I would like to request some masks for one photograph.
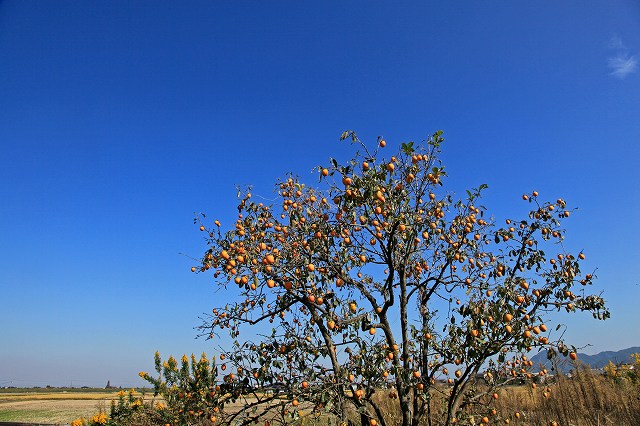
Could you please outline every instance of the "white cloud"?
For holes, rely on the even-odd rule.
[[[609,42],[608,47],[611,49],[621,50],[625,50],[626,48],[623,43],[620,37],[616,36],[612,36]]]
[[[624,44],[621,38],[616,35],[611,37],[608,45],[609,49],[617,51],[616,52],[615,56],[609,57],[608,60],[608,66],[611,70],[610,75],[617,78],[622,79],[626,78],[630,74],[637,70],[638,62],[635,56],[628,53],[628,49]]]
[[[620,53],[615,56],[608,59],[608,67],[613,70],[609,74],[617,78],[624,79],[628,75],[636,71],[637,69],[638,62],[635,56],[631,56],[625,53]]]

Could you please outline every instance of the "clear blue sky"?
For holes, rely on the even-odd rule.
[[[638,269],[640,230],[640,147],[640,4],[632,1],[444,2],[320,1],[117,2],[0,0],[0,385],[124,385],[138,384],[137,371],[151,369],[154,350],[167,355],[214,350],[210,342],[194,339],[198,315],[225,300],[225,293],[214,293],[210,276],[190,274],[191,256],[199,257],[205,245],[191,219],[200,210],[229,223],[234,215],[236,184],[256,184],[255,193],[272,196],[272,183],[289,170],[315,183],[311,170],[331,155],[346,159],[350,147],[337,141],[342,130],[355,129],[364,141],[384,135],[394,150],[401,141],[420,140],[439,128],[445,131],[444,157],[455,191],[488,183],[486,204],[498,219],[522,208],[521,193],[538,190],[543,198],[562,198],[581,209],[569,219],[568,247],[586,250],[588,268],[598,268],[594,291],[603,291],[612,311],[612,320],[600,323],[580,314],[569,320],[568,340],[578,345],[592,344],[586,353],[640,346],[640,276]]]

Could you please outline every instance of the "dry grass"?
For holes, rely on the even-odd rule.
[[[544,397],[545,386],[538,386],[535,390],[523,387],[505,391],[497,404],[498,411],[512,420],[511,424],[538,426],[548,426],[554,420],[559,425],[604,425],[635,426],[640,425],[640,387],[629,382],[616,384],[600,375],[584,369],[574,373],[573,377],[557,376],[555,383],[548,385],[551,390],[549,397]],[[521,413],[520,420],[515,417],[516,411]]]
[[[89,417],[101,410],[109,413],[110,401],[117,398],[117,392],[92,391],[82,392],[66,392],[42,390],[22,390],[13,392],[5,391],[0,394],[0,421],[7,422],[18,422],[64,424],[68,424],[74,419],[80,417]]]
[[[491,424],[504,424],[508,418],[510,425],[523,426],[549,426],[554,421],[563,426],[635,426],[640,425],[640,385],[629,382],[616,383],[588,370],[580,370],[571,378],[564,376],[558,376],[553,384],[539,385],[534,389],[529,386],[515,386],[504,389],[500,392],[500,397],[492,406],[498,413],[492,420]],[[63,393],[46,392],[31,392],[0,393],[0,421],[68,424],[73,419],[79,417],[89,417],[101,409],[108,412],[110,400],[117,398],[117,394],[101,392]],[[398,401],[390,399],[387,392],[381,392],[375,397],[385,413],[388,426],[396,426],[402,423]],[[296,423],[302,426],[317,426],[338,423],[336,419],[313,415],[310,410],[304,409],[305,413]],[[355,412],[352,419],[358,424],[359,420]],[[547,386],[550,390],[549,397],[544,396]],[[516,413],[520,413],[520,417],[516,418]]]
[[[554,421],[560,426],[640,426],[640,385],[629,382],[615,383],[599,374],[583,369],[573,373],[573,377],[559,376],[555,378],[554,382],[547,385],[537,385],[535,389],[529,385],[510,386],[500,391],[498,400],[493,402],[488,409],[495,408],[498,413],[494,416],[489,416],[492,425],[506,425],[508,420],[510,426],[551,426]],[[389,399],[386,393],[380,392],[375,398],[386,414],[386,426],[397,426],[401,424],[401,414],[398,400]],[[434,425],[444,423],[444,407],[433,403]],[[478,424],[480,417],[476,416],[474,424]],[[434,395],[434,401],[443,399]],[[359,424],[358,419],[353,416],[352,420]],[[548,396],[543,395],[550,388]]]

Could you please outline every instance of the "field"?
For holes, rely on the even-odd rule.
[[[111,399],[117,399],[117,390],[93,389],[46,389],[42,388],[34,389],[17,389],[0,389],[0,422],[23,422],[61,424],[68,424],[74,419],[80,417],[89,417],[101,409],[108,413]]]
[[[627,380],[617,383],[586,370],[575,371],[573,377],[561,376],[546,385],[539,385],[535,389],[530,386],[510,386],[502,390],[499,398],[493,406],[499,413],[496,424],[508,424],[522,426],[547,426],[552,424],[563,425],[635,426],[640,424],[640,396],[638,384]],[[0,422],[24,422],[58,424],[67,424],[77,417],[90,417],[101,409],[108,414],[111,399],[117,399],[117,391],[100,389],[0,389]],[[390,426],[396,425],[400,419],[397,402],[386,398],[386,392],[380,392],[380,401]],[[310,418],[298,424],[326,424],[326,418],[319,423]],[[150,400],[152,396],[147,389],[145,399]],[[228,409],[240,409],[240,405],[232,406]]]

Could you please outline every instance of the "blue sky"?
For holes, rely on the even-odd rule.
[[[368,142],[383,134],[392,148],[407,140],[421,140],[437,129],[445,130],[444,160],[450,175],[448,183],[458,193],[486,182],[489,186],[485,203],[498,219],[522,210],[521,193],[536,190],[547,199],[561,197],[580,209],[569,219],[568,247],[586,250],[588,267],[598,268],[594,291],[603,291],[612,311],[612,320],[600,323],[581,315],[566,319],[568,340],[592,353],[640,345],[640,277],[637,271],[640,199],[637,160],[640,156],[640,4],[631,1],[499,2],[255,1],[150,2],[0,1],[0,386],[7,385],[130,385],[139,384],[136,372],[151,368],[153,353],[215,352],[211,342],[194,339],[198,316],[224,300],[224,293],[215,293],[210,276],[190,274],[191,256],[198,257],[205,246],[193,222],[193,213],[202,211],[229,223],[234,214],[236,184],[255,184],[255,193],[272,196],[272,184],[289,170],[315,183],[311,170],[330,156],[347,159],[350,147],[337,141],[342,130],[353,129]]]

